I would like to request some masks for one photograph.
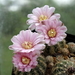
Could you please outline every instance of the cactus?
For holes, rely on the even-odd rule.
[[[71,42],[68,43],[69,50],[71,53],[75,53],[75,43]]]
[[[74,45],[75,47],[75,43],[71,43],[71,42],[67,44],[66,45],[66,41],[64,40],[61,42],[60,42],[57,44],[53,46],[47,46],[46,44],[46,48],[45,48],[43,53],[42,54],[46,57],[40,56],[38,59],[38,65],[33,69],[29,72],[24,72],[18,71],[18,69],[14,67],[12,73],[12,75],[75,75],[75,63],[74,65],[75,61],[75,51],[74,53],[75,50]]]
[[[38,57],[37,62],[38,60],[38,65],[33,69],[29,72],[24,72],[18,71],[18,69],[14,67],[12,73],[12,75],[45,75],[46,66],[45,59],[43,56],[39,56],[41,57]]]
[[[61,61],[56,63],[52,69],[52,74],[50,75],[75,75],[75,65],[73,61],[67,60],[63,60]]]
[[[60,42],[55,45],[51,46],[47,46],[46,44],[46,48],[44,50],[44,54],[45,56],[52,55],[50,56],[55,56],[55,57],[60,54],[64,55],[68,55],[69,54],[68,45],[67,45],[65,40],[64,40]]]

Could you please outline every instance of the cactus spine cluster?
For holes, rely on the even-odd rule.
[[[56,63],[52,69],[52,75],[75,75],[75,63],[69,60],[63,60],[61,61]]]

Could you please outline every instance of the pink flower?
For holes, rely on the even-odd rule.
[[[32,30],[36,28],[36,26],[40,25],[40,23],[43,24],[43,20],[44,21],[53,17],[57,18],[58,20],[60,18],[60,14],[54,14],[55,8],[54,7],[50,7],[47,5],[44,6],[40,8],[38,7],[32,10],[32,14],[28,14],[29,21],[28,19],[27,22],[30,26],[29,25],[29,29],[31,29]]]
[[[14,45],[10,45],[9,48],[10,50],[14,50],[14,52],[26,52],[27,53],[35,50],[38,51],[36,50],[41,50],[45,48],[44,42],[45,44],[44,36],[38,33],[34,32],[34,33],[29,30],[24,31],[23,29],[21,32],[20,30],[20,33],[18,35],[14,36],[13,37],[11,40],[13,44]]]
[[[46,24],[41,26],[41,27],[38,26],[36,30],[38,30],[36,31],[44,35],[45,41],[46,41],[46,45],[47,43],[49,46],[54,45],[63,40],[66,36],[65,31],[66,33],[67,29],[66,26],[62,25],[62,22],[57,20],[56,21],[46,20],[44,24]]]
[[[13,57],[13,63],[16,68],[20,71],[24,72],[28,72],[32,69],[36,67],[38,63],[37,60],[38,56],[33,54],[32,52],[28,53],[16,53]]]

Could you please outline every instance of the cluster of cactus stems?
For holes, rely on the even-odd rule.
[[[75,65],[74,62],[67,60],[63,60],[61,61],[56,63],[52,69],[52,75],[75,75],[75,67],[74,69]]]
[[[46,46],[46,47],[43,51],[43,52],[39,58],[37,59],[38,63],[38,65],[33,69],[29,72],[24,72],[18,71],[18,69],[14,67],[12,73],[12,75],[75,75],[75,43],[71,42],[67,43],[66,42],[64,39],[62,42],[60,42],[57,44],[53,46]]]
[[[44,75],[75,75],[75,43],[71,42],[67,43],[66,42],[64,39],[63,41],[59,43],[56,45],[48,47],[47,45],[47,49],[46,47],[44,54],[46,57],[46,61],[47,65],[46,74]]]

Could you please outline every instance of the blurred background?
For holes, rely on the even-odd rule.
[[[10,40],[11,40],[12,37],[20,32],[20,30],[24,30],[27,29],[28,25],[26,23],[27,18],[28,20],[27,15],[28,14],[29,14],[33,11],[31,10],[37,7],[41,7],[45,5],[49,5],[51,8],[52,6],[56,8],[55,13],[59,13],[61,15],[61,19],[63,23],[67,26],[68,30],[67,33],[75,35],[75,0],[0,0],[0,75],[11,75],[12,68],[13,64],[12,66],[12,61],[13,51],[9,50],[8,47],[8,46],[12,44]]]

